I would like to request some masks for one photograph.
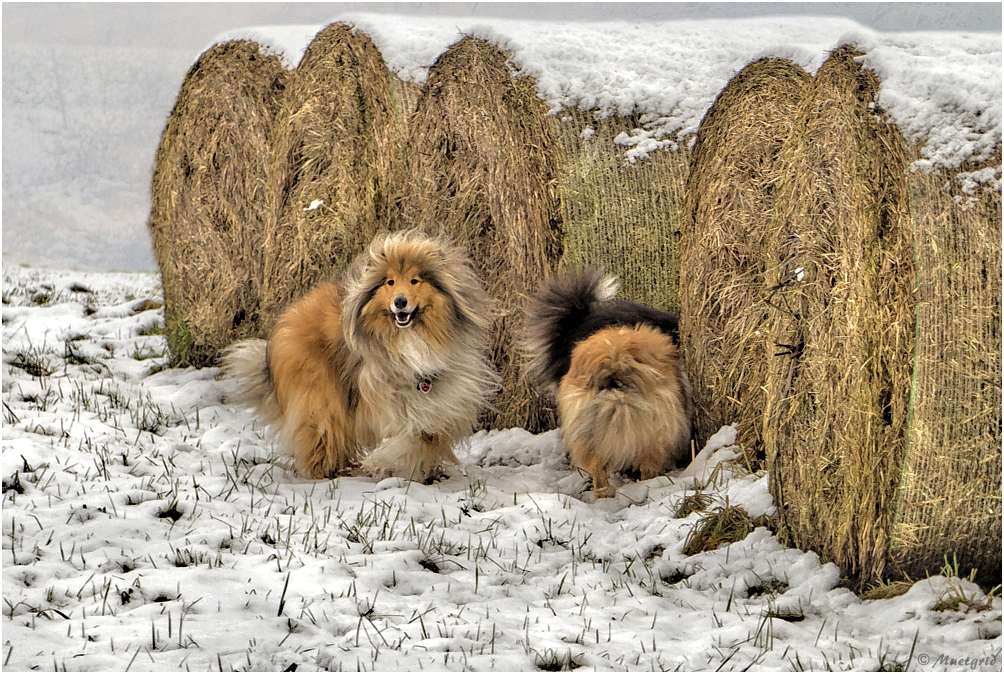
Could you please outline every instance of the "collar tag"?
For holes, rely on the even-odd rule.
[[[425,378],[418,381],[417,389],[424,394],[429,392],[432,387],[432,380]]]

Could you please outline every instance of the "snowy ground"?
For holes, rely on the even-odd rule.
[[[838,585],[839,571],[810,553],[783,548],[764,527],[735,544],[689,557],[682,553],[686,538],[703,513],[674,518],[680,501],[700,488],[714,499],[707,508],[742,504],[753,517],[772,512],[766,477],[722,462],[736,456],[733,429],[720,430],[689,472],[623,486],[616,498],[594,503],[585,478],[569,467],[556,432],[535,436],[518,429],[476,435],[463,455],[464,469],[433,485],[356,477],[314,482],[297,478],[276,456],[249,414],[226,403],[232,384],[217,379],[217,369],[168,370],[157,275],[41,271],[7,267],[3,284],[3,664],[5,670],[284,670],[554,669],[647,670],[840,669],[1001,670],[1001,600],[982,611],[933,610],[940,599],[985,600],[978,587],[956,577],[934,576],[892,600],[864,601]]]

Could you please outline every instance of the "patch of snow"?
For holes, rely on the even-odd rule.
[[[960,183],[960,187],[963,192],[968,195],[974,195],[980,186],[984,186],[994,191],[1000,191],[1001,187],[1001,180],[1002,166],[990,167],[971,172],[963,172],[956,175],[956,180]]]
[[[969,160],[984,161],[1001,141],[1001,46],[999,34],[935,32],[879,33],[846,19],[830,17],[785,17],[644,22],[562,23],[479,18],[390,16],[367,13],[349,13],[336,18],[353,23],[373,38],[391,70],[403,79],[422,83],[437,57],[466,34],[488,39],[510,52],[517,72],[535,77],[539,94],[553,112],[569,107],[595,112],[598,117],[638,114],[643,125],[617,142],[628,147],[626,158],[633,162],[657,150],[676,149],[676,142],[695,133],[704,114],[731,77],[751,61],[766,56],[788,58],[813,74],[833,48],[851,42],[867,53],[863,62],[881,78],[880,103],[909,139],[924,144],[921,167],[954,168]]]
[[[291,70],[297,67],[311,41],[324,26],[312,24],[285,25],[239,28],[226,31],[214,37],[200,55],[216,44],[227,41],[246,40],[260,44],[262,55],[278,56],[286,69]]]
[[[866,54],[863,58],[864,65],[875,71],[882,83],[879,101],[909,140],[923,144],[923,158],[915,164],[921,170],[958,167],[967,161],[980,162],[991,158],[995,148],[1001,144],[1001,34],[965,34],[946,32],[914,33],[873,33],[863,30],[843,38],[857,44]]]

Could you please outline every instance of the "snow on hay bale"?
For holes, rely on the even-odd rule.
[[[740,440],[746,447],[759,446],[765,398],[766,368],[773,348],[766,339],[763,290],[773,242],[766,240],[776,171],[776,157],[792,129],[796,109],[811,78],[802,68],[787,60],[766,57],[749,64],[726,85],[702,121],[692,153],[680,243],[680,329],[687,370],[694,388],[696,432],[699,444],[724,425],[737,421]]]
[[[312,40],[291,76],[275,125],[275,138],[270,166],[269,211],[272,216],[267,225],[263,249],[262,328],[266,333],[282,309],[317,283],[340,274],[386,222],[388,202],[403,131],[398,121],[406,117],[408,101],[415,98],[406,87],[395,87],[382,56],[369,37],[344,23],[334,23],[321,30]]]
[[[974,197],[964,180],[974,167],[963,167],[949,171],[910,173],[911,205],[915,228],[917,289],[916,300],[917,342],[913,374],[913,399],[906,450],[896,496],[896,507],[890,540],[891,564],[916,578],[941,567],[945,553],[950,560],[957,554],[960,571],[978,568],[978,580],[988,588],[1000,583],[1001,555],[1001,351],[1001,192],[989,189]],[[991,173],[1001,162],[1000,146],[989,164]]]
[[[163,280],[167,336],[173,365],[209,365],[220,347],[254,332],[257,314],[263,227],[268,218],[265,205],[271,131],[287,76],[278,57],[262,55],[258,44],[247,41],[232,41],[218,44],[204,52],[187,73],[165,127],[156,156],[151,188],[152,204],[149,225]]]
[[[503,387],[485,421],[494,428],[522,427],[535,432],[554,427],[553,411],[523,376],[518,349],[523,300],[557,264],[561,253],[561,216],[557,190],[556,143],[544,103],[538,99],[532,79],[513,76],[506,54],[495,44],[467,36],[447,49],[432,66],[411,122],[407,172],[399,210],[392,227],[418,226],[433,233],[446,232],[458,243],[466,246],[499,314],[492,344],[493,360],[503,379]]]
[[[563,266],[597,265],[618,276],[621,296],[674,312],[680,310],[678,248],[689,154],[683,147],[649,153],[647,158],[632,162],[625,160],[625,147],[617,142],[642,124],[638,117],[609,116],[597,119],[594,112],[566,110],[552,117],[561,147],[560,191],[564,223]]]
[[[889,554],[900,508],[898,489],[907,448],[912,369],[915,351],[915,264],[905,144],[897,128],[876,109],[879,81],[855,59],[863,54],[848,45],[834,51],[818,71],[796,114],[795,128],[779,154],[773,225],[765,237],[770,244],[764,304],[771,309],[767,329],[769,345],[763,442],[771,470],[772,489],[782,523],[797,546],[819,551],[862,585],[899,572]],[[937,518],[956,517],[944,511]]]

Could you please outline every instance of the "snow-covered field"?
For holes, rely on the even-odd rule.
[[[449,478],[429,485],[356,476],[316,482],[298,478],[273,451],[249,413],[227,403],[232,387],[215,369],[168,370],[157,275],[59,272],[7,267],[3,283],[3,669],[8,670],[358,670],[521,670],[548,669],[653,670],[836,669],[1001,670],[1001,603],[962,578],[938,576],[918,582],[902,597],[865,601],[839,586],[839,571],[813,554],[782,547],[768,529],[759,527],[738,543],[688,557],[683,550],[689,533],[706,512],[675,517],[682,500],[700,490],[711,498],[704,510],[742,505],[753,518],[773,512],[766,477],[727,462],[738,455],[732,427],[722,428],[688,471],[642,483],[625,482],[616,498],[594,503],[586,478],[568,466],[557,431],[534,437],[521,429],[476,434]],[[989,606],[983,610],[937,610],[954,600]]]

